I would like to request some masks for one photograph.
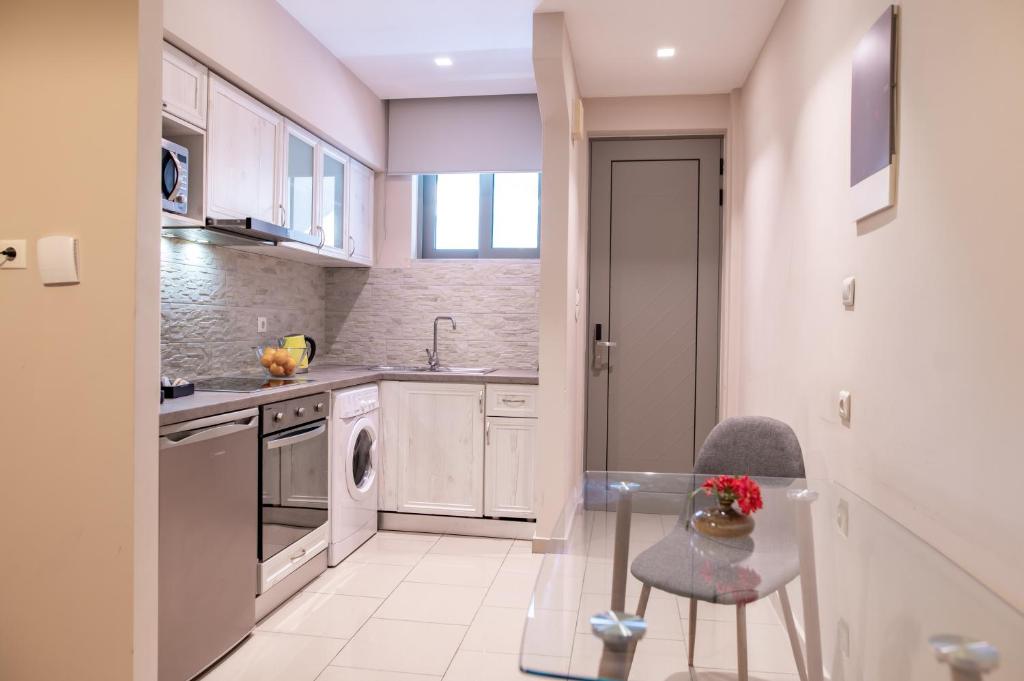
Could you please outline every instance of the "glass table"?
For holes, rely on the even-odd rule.
[[[585,475],[583,505],[560,524],[567,541],[543,559],[523,633],[519,668],[528,674],[561,679],[625,681],[725,681],[936,681],[1021,681],[1024,677],[1024,615],[886,514],[840,485],[818,480],[758,478],[764,502],[749,537],[721,540],[696,533],[689,521],[694,511],[711,505],[714,500],[696,491],[707,477],[694,475],[590,472]]]

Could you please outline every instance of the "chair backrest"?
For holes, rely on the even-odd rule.
[[[696,459],[693,473],[708,475],[726,474],[789,478],[805,478],[805,471],[801,447],[795,433],[787,424],[772,418],[755,416],[729,417],[718,424],[709,434]]]

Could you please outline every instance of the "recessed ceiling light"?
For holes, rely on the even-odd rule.
[[[453,62],[451,58],[446,56],[435,57],[434,62],[438,67],[445,67],[452,66]]]
[[[674,47],[663,47],[657,49],[656,54],[657,57],[663,59],[670,58],[675,56],[676,50]]]

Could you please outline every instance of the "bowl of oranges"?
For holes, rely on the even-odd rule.
[[[274,378],[280,378],[291,377],[307,357],[309,352],[309,346],[296,348],[287,348],[276,345],[260,345],[255,348],[260,363],[269,377]]]

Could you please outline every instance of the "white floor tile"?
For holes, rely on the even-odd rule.
[[[428,675],[376,670],[329,666],[315,681],[441,681],[441,677]]]
[[[523,635],[528,613],[525,609],[486,607],[481,607],[461,646],[460,650],[513,654],[518,653],[523,642]],[[554,657],[569,657],[576,617],[575,611],[556,611],[534,610],[526,648],[533,654]]]
[[[511,608],[527,608],[530,604],[534,592],[536,581],[536,576],[530,573],[508,572],[500,570],[491,585],[484,600],[484,605]]]
[[[675,599],[650,599],[644,618],[648,624],[645,638],[655,638],[675,640],[680,641],[684,640],[684,632],[678,607]],[[576,629],[577,634],[591,634],[590,617],[598,612],[607,611],[610,606],[609,597],[604,595],[586,594],[582,597]]]
[[[465,626],[379,619],[371,618],[346,645],[331,664],[337,666],[442,676],[447,668],[467,630]]]
[[[590,558],[587,562],[586,573],[583,584],[583,593],[594,594],[606,594],[610,596],[613,576],[612,560]],[[643,585],[631,574],[627,574],[626,608],[629,612],[635,610]],[[658,590],[652,590],[650,599],[669,599],[676,597]]]
[[[431,549],[430,553],[439,554],[486,556],[503,558],[507,555],[512,544],[512,540],[478,537],[472,537],[447,535],[442,537]]]
[[[486,587],[461,586],[410,582],[403,582],[379,608],[375,616],[379,618],[466,625],[470,625],[486,594]]]
[[[544,561],[544,554],[514,554],[510,553],[504,560],[501,565],[501,570],[507,572],[527,573],[536,576],[540,571]]]
[[[532,541],[526,540],[514,540],[509,552],[510,555],[529,554],[533,554],[532,545]],[[536,554],[540,556],[544,554]]]
[[[347,558],[345,562],[373,563],[411,566],[416,564],[431,548],[438,540],[437,536],[400,533],[383,533],[379,532]]]
[[[484,556],[429,553],[424,556],[404,579],[409,582],[424,582],[428,583],[488,587],[492,583],[502,564],[502,558]]]
[[[790,674],[797,672],[786,630],[780,625],[762,624],[747,622],[748,667],[750,671]],[[694,663],[696,667],[728,670],[737,669],[737,636],[735,623],[709,620],[698,620],[695,643]],[[684,621],[684,629],[688,626]]]
[[[313,681],[342,648],[346,641],[332,638],[287,635],[256,631],[252,636],[223,661],[200,678],[204,681],[280,681],[284,679],[291,681]]]
[[[409,566],[358,563],[345,561],[334,568],[330,568],[307,586],[304,590],[308,592],[341,594],[346,595],[385,598],[398,586],[411,569]]]
[[[369,618],[384,600],[376,598],[306,592],[301,592],[274,611],[258,625],[258,630],[282,633],[299,634],[347,639],[352,637],[363,623]]]
[[[461,650],[456,654],[443,681],[524,681],[538,678],[519,671],[519,656],[515,654],[477,652]],[[568,665],[568,658],[552,658],[544,661],[544,669],[567,671]]]

